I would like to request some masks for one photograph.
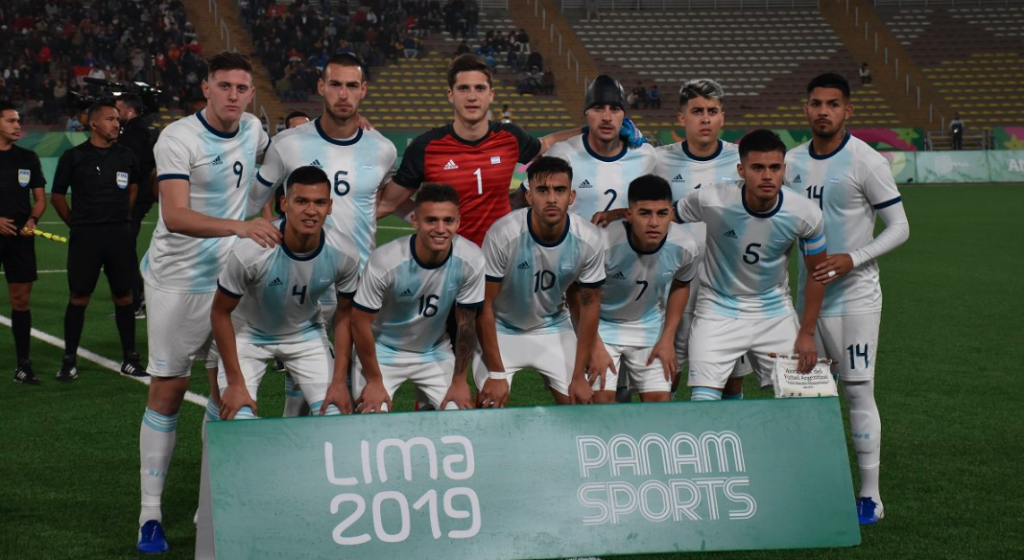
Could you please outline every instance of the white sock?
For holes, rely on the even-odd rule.
[[[285,405],[282,417],[297,417],[310,415],[310,410],[306,406],[306,402],[301,391],[301,387],[294,380],[291,376],[285,376]]]
[[[163,415],[146,408],[140,430],[140,446],[141,508],[139,520],[140,526],[150,520],[162,521],[161,499],[169,465],[173,454],[176,438],[177,414],[169,416]]]
[[[859,497],[871,497],[877,504],[881,504],[879,485],[881,428],[880,416],[874,397],[874,381],[870,380],[859,382],[847,382],[843,384],[843,392],[849,406],[851,432],[854,448],[856,452],[861,482]]]

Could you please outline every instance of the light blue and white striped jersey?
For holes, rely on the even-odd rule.
[[[230,135],[215,130],[206,122],[205,110],[172,123],[161,134],[154,149],[158,181],[169,179],[183,179],[189,181],[189,206],[192,210],[220,219],[244,220],[249,189],[256,172],[256,158],[267,150],[270,140],[257,117],[243,112],[238,129]],[[165,225],[161,209],[149,249],[142,259],[140,267],[146,281],[164,291],[180,293],[209,293],[216,290],[218,276],[235,237],[201,238],[170,232]]]
[[[793,312],[788,281],[788,265],[793,244],[799,241],[802,254],[811,255],[826,251],[826,240],[821,212],[816,205],[785,190],[780,190],[775,208],[765,213],[756,212],[746,205],[746,187],[719,186],[695,191],[677,204],[677,212],[685,222],[703,221],[707,228],[707,244],[700,276],[700,288],[695,314],[700,317],[725,317],[746,319],[780,317]]]
[[[737,165],[740,161],[737,145],[719,140],[717,152],[707,157],[694,156],[688,149],[685,141],[656,148],[658,162],[656,174],[667,180],[671,187],[674,201],[682,200],[690,193],[703,187],[718,186],[733,186],[738,188],[741,181],[738,174]],[[684,224],[697,239],[701,256],[705,249],[706,228],[702,222]],[[699,290],[699,282],[691,285],[690,295],[686,308],[687,312],[694,312]]]
[[[484,258],[480,248],[470,241],[457,235],[453,239],[451,252],[443,263],[430,266],[420,261],[415,254],[415,235],[401,237],[377,248],[367,261],[354,301],[355,308],[377,314],[372,325],[378,362],[385,365],[408,363],[408,357],[400,354],[415,354],[417,363],[442,361],[453,354],[445,325],[452,306],[471,308],[484,304]]]
[[[630,225],[623,221],[614,223],[603,229],[606,244],[605,251],[606,282],[602,290],[599,332],[602,340],[608,344],[644,347],[651,347],[656,343],[664,326],[666,298],[673,279],[682,282],[690,282],[696,273],[699,261],[697,241],[688,230],[677,224],[671,224],[665,239],[659,247],[650,252],[644,252],[633,245]]]
[[[218,289],[227,295],[241,299],[232,315],[238,340],[258,345],[271,344],[286,344],[320,339],[323,335],[318,300],[326,293],[333,290],[341,296],[351,298],[358,286],[359,256],[350,244],[338,244],[335,240],[339,237],[328,234],[325,227],[317,248],[309,254],[293,254],[283,242],[273,248],[265,248],[250,239],[239,240],[230,251],[225,266],[218,279]],[[279,220],[274,223],[284,232],[286,220]]]
[[[329,221],[334,226],[331,231],[340,232],[349,236],[358,248],[361,262],[365,263],[376,244],[376,213],[377,195],[395,173],[397,153],[393,143],[375,130],[358,130],[352,138],[345,140],[332,139],[323,130],[318,118],[297,127],[283,131],[275,137],[257,176],[258,184],[253,186],[248,210],[250,214],[257,213],[296,168],[307,166],[314,166],[324,170],[331,182],[333,206]]]
[[[830,254],[849,253],[873,241],[877,210],[901,203],[901,198],[887,160],[867,144],[848,133],[843,143],[832,154],[820,155],[813,153],[813,145],[809,142],[788,152],[786,158],[786,191],[810,200],[822,209]],[[828,284],[819,316],[838,316],[881,312],[882,302],[878,264],[874,259],[862,264],[843,277]],[[801,261],[798,303],[802,306],[806,270]]]
[[[535,236],[531,228],[532,208],[524,208],[510,213],[493,224],[485,238],[483,247],[488,281],[501,282],[502,286],[493,304],[498,332],[509,334],[533,333],[548,334],[572,329],[569,313],[564,302],[564,295],[568,287],[576,281],[583,287],[597,287],[605,282],[604,255],[604,243],[598,228],[570,211],[563,237],[553,244],[546,244]]]
[[[627,196],[629,183],[638,177],[654,172],[657,160],[654,149],[648,144],[644,144],[639,148],[630,150],[624,142],[621,152],[616,156],[609,158],[601,156],[592,151],[587,141],[588,134],[584,133],[565,141],[554,144],[545,155],[561,158],[569,162],[573,170],[572,186],[576,193],[576,198],[568,210],[583,217],[589,222],[595,213],[612,209],[624,208],[628,206]]]

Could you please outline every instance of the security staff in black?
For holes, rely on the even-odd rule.
[[[155,162],[152,137],[143,117],[143,107],[140,98],[134,94],[123,94],[116,99],[115,104],[118,110],[122,128],[116,144],[129,148],[135,154],[139,169],[138,190],[131,214],[132,231],[137,243],[142,221],[151,209],[155,201],[152,181]],[[137,318],[145,318],[143,284],[141,274],[137,269],[132,290],[134,311]]]
[[[45,181],[37,154],[15,145],[21,134],[19,113],[12,104],[0,101],[0,266],[6,279],[11,307],[11,320],[17,359],[14,380],[27,385],[38,385],[39,381],[33,372],[30,357],[31,323],[30,300],[32,284],[37,278],[33,230],[46,208]]]
[[[115,305],[115,318],[123,353],[121,374],[139,376],[146,375],[135,349],[135,322],[131,292],[138,264],[130,221],[131,207],[134,202],[139,182],[137,160],[130,149],[115,144],[119,134],[119,116],[113,101],[100,101],[89,107],[87,121],[92,134],[89,141],[66,151],[59,160],[51,193],[51,204],[70,229],[67,270],[71,295],[64,320],[65,354],[57,379],[69,382],[77,377],[76,355],[84,326],[85,310],[98,281],[101,268],[105,271]],[[66,197],[70,187],[75,204],[69,209]]]

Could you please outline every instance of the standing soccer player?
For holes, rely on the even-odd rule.
[[[762,129],[749,133],[740,143],[739,175],[744,182],[739,188],[728,185],[701,189],[693,192],[677,204],[677,211],[684,222],[704,222],[707,228],[706,251],[700,278],[701,285],[689,341],[689,385],[692,389],[691,400],[719,400],[738,359],[745,354],[751,355],[763,380],[770,370],[770,353],[799,353],[799,371],[809,372],[817,360],[814,332],[825,287],[818,280],[806,279],[806,300],[802,318],[798,320],[790,298],[788,280],[789,255],[794,244],[798,242],[806,264],[812,269],[826,260],[826,240],[820,208],[805,199],[781,191],[785,167],[785,145],[774,132]]]
[[[487,281],[484,304],[479,318],[481,354],[474,364],[474,375],[479,391],[477,405],[483,407],[503,407],[507,403],[512,376],[519,370],[532,367],[544,376],[558,404],[590,403],[594,394],[585,375],[585,367],[593,352],[600,312],[601,287],[605,280],[603,239],[597,227],[567,210],[575,197],[571,187],[573,169],[561,158],[541,157],[530,166],[527,174],[531,187],[527,194],[528,208],[517,210],[495,223],[487,234],[484,245]],[[564,300],[566,289],[578,283],[580,305],[576,333]]]
[[[412,381],[435,409],[472,408],[472,395],[465,375],[476,348],[476,314],[484,299],[484,256],[476,245],[455,233],[459,223],[459,200],[456,191],[450,185],[426,184],[418,189],[412,223],[417,233],[390,242],[374,251],[366,265],[355,297],[352,324],[358,361],[353,368],[353,390],[360,412],[386,412],[396,389],[406,380]],[[454,306],[457,326],[454,345],[446,332],[446,319]]]
[[[621,85],[610,76],[600,75],[592,82],[587,90],[585,102],[585,115],[588,126],[587,132],[553,145],[547,155],[567,160],[573,170],[575,200],[568,210],[588,220],[592,219],[600,212],[627,208],[627,189],[632,179],[655,172],[657,160],[654,148],[645,143],[633,149],[622,137],[623,123],[626,117],[625,102]]]
[[[245,55],[223,52],[208,60],[208,77],[201,83],[208,107],[165,128],[155,148],[161,216],[141,266],[146,285],[149,350],[148,371],[153,378],[140,432],[142,506],[138,547],[139,552],[162,552],[168,549],[162,525],[161,497],[176,438],[177,415],[189,385],[192,362],[207,355],[211,340],[210,311],[218,278],[235,237],[251,239],[262,246],[273,246],[281,240],[281,230],[262,218],[244,221],[249,187],[255,175],[257,162],[269,146],[269,138],[256,117],[243,111],[253,98],[252,69]],[[217,405],[217,395],[213,392],[210,404]]]
[[[131,150],[116,143],[120,128],[118,111],[112,101],[99,101],[88,109],[88,123],[92,133],[88,142],[66,151],[59,160],[51,193],[51,203],[57,213],[70,229],[67,267],[70,298],[64,317],[65,351],[57,379],[70,382],[78,376],[76,361],[78,348],[84,327],[86,307],[96,286],[102,268],[106,274],[115,308],[115,319],[123,354],[120,372],[125,375],[140,377],[146,375],[135,349],[135,322],[132,293],[138,265],[131,222],[131,210],[136,197],[139,180],[138,161]],[[69,188],[74,192],[74,205],[69,208],[66,197]]]
[[[606,283],[602,289],[599,334],[588,369],[603,378],[593,380],[594,402],[613,403],[619,375],[629,375],[629,386],[636,388],[643,402],[668,401],[672,380],[677,371],[675,346],[676,334],[688,297],[690,283],[698,269],[700,255],[697,241],[689,230],[673,222],[672,192],[667,181],[655,175],[646,175],[631,181],[628,190],[628,207],[625,221],[615,223],[601,230],[606,239],[605,252]],[[617,373],[623,365],[628,366],[628,372]]]
[[[11,320],[17,364],[13,380],[30,385],[36,385],[40,383],[33,370],[30,358],[31,324],[30,299],[33,283],[37,278],[37,273],[33,231],[46,208],[45,181],[38,156],[33,152],[15,145],[21,135],[20,116],[12,103],[0,102],[0,263],[5,275],[12,312]]]
[[[887,160],[864,142],[850,135],[845,125],[853,113],[849,85],[843,77],[835,74],[822,74],[808,84],[804,112],[812,131],[812,140],[787,154],[786,186],[791,194],[807,198],[822,210],[830,252],[828,259],[814,267],[800,267],[801,287],[811,270],[812,279],[828,284],[817,328],[820,351],[839,362],[832,369],[839,376],[849,408],[849,420],[860,473],[858,513],[861,524],[873,524],[884,516],[879,486],[881,421],[874,395],[874,380],[882,301],[877,258],[893,250],[909,238],[909,223]],[[875,238],[876,215],[882,218],[886,228]],[[801,292],[797,301],[804,306],[810,305],[809,295]]]

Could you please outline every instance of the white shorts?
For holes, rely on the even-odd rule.
[[[620,382],[619,378],[625,376],[628,380],[628,386],[642,394],[652,392],[669,392],[671,388],[671,381],[665,379],[663,366],[660,360],[656,359],[648,366],[647,364],[652,348],[631,346],[615,345],[605,343],[605,348],[620,373],[616,374],[609,370],[605,373],[605,391],[615,391]],[[600,390],[600,379],[591,374],[592,388],[595,392]]]
[[[322,402],[333,377],[334,361],[331,343],[324,334],[316,340],[278,344],[256,345],[237,340],[236,345],[240,368],[251,398],[257,400],[258,387],[267,369],[267,361],[275,359],[281,360],[301,390],[304,398],[311,406]],[[224,366],[222,361],[218,367],[218,385],[222,396],[228,385]]]
[[[210,316],[214,293],[177,293],[163,291],[147,282],[145,286],[147,314],[148,356],[147,373],[157,377],[177,377],[190,376],[193,361],[207,358],[212,340],[212,332]]]
[[[866,381],[874,378],[881,313],[877,313],[831,317],[819,317],[817,324],[816,338],[819,354],[824,357],[835,359],[838,363],[832,366],[832,373],[845,381]]]
[[[563,395],[567,396],[575,361],[576,345],[576,335],[571,329],[548,334],[497,334],[499,349],[503,364],[508,375],[508,381],[511,387],[513,375],[524,368],[534,368],[545,378],[545,385]],[[488,371],[482,360],[482,356],[478,354],[474,362],[473,372],[477,388],[481,390],[488,376]]]
[[[689,337],[694,315],[692,310],[689,310],[684,313],[677,330],[675,342],[675,349],[678,367],[682,368],[689,358]],[[752,372],[752,366],[750,361],[743,355],[736,362],[730,378],[740,378],[745,377]],[[691,289],[695,287],[695,283],[691,283]]]
[[[688,386],[723,389],[739,359],[745,354],[754,360],[761,386],[765,387],[771,384],[770,376],[773,359],[767,355],[772,352],[787,354],[792,353],[799,327],[795,312],[780,317],[764,319],[744,319],[696,317],[691,330],[689,344],[691,350]]]
[[[454,373],[455,361],[454,353],[440,361],[424,361],[415,354],[409,353],[408,363],[392,365],[378,364],[380,369],[384,386],[389,396],[393,398],[396,391],[403,382],[412,381],[419,395],[426,397],[435,410],[439,410],[450,387]],[[353,352],[352,375],[352,395],[354,400],[359,398],[366,385],[362,366],[357,357]],[[456,403],[449,403],[448,409],[457,409]]]

